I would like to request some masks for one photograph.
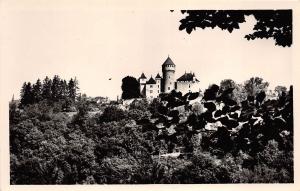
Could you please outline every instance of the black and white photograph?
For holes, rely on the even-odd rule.
[[[236,184],[295,184],[295,136],[294,95],[295,78],[293,68],[295,49],[295,11],[292,6],[247,7],[235,8],[184,8],[146,8],[140,5],[135,7],[124,4],[112,6],[104,1],[53,2],[49,1],[2,1],[1,25],[5,26],[1,34],[1,96],[4,101],[7,125],[1,134],[3,145],[1,167],[5,165],[8,185],[107,185]]]

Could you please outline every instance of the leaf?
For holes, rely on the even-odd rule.
[[[192,31],[194,29],[190,27],[189,27],[187,27],[186,30],[189,35]]]
[[[182,23],[179,27],[179,30],[184,30],[185,29],[185,25],[183,24]]]

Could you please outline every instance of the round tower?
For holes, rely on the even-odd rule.
[[[175,89],[175,65],[172,60],[168,57],[165,62],[164,62],[162,66],[163,82],[163,91],[164,93],[168,93]]]

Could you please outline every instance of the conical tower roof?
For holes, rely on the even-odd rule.
[[[175,67],[175,65],[169,56],[168,57],[163,64],[163,66],[166,65],[174,65]]]
[[[158,74],[160,73],[158,73],[155,78],[156,79],[162,79],[162,77]]]
[[[140,79],[146,79],[146,77],[144,73],[142,73]]]

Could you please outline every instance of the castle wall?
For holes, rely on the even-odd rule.
[[[156,81],[156,85],[159,91],[158,90],[159,95],[162,91],[162,81],[163,80],[159,79],[154,80]]]
[[[158,97],[158,95],[159,95],[161,91],[160,90],[160,84],[146,84],[146,97],[152,99]]]
[[[177,88],[176,90],[181,92],[182,94],[183,95],[189,92],[199,92],[199,87],[200,89],[199,82],[195,81],[177,81]]]

